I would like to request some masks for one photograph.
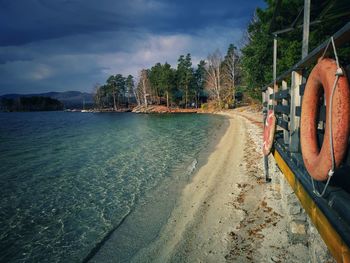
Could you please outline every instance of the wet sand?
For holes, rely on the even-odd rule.
[[[260,113],[252,112],[249,107],[220,113],[226,115],[229,119],[229,127],[208,158],[207,163],[200,167],[193,179],[184,189],[179,201],[162,231],[158,239],[142,250],[133,258],[134,262],[292,262],[307,262],[309,258],[305,246],[289,244],[287,229],[288,222],[282,207],[279,185],[273,182],[265,184],[261,148],[262,125]]]

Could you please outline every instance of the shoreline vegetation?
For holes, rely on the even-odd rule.
[[[96,84],[94,88],[94,96],[95,108],[100,109],[108,108],[117,111],[123,108],[138,108],[137,112],[181,112],[193,112],[206,108],[208,104],[215,104],[215,108],[234,108],[236,101],[236,84],[238,84],[240,73],[237,62],[238,58],[237,49],[234,44],[230,44],[224,59],[218,50],[208,56],[207,60],[201,60],[196,67],[192,67],[192,61],[191,54],[179,55],[177,67],[173,68],[166,61],[163,65],[159,62],[149,69],[141,69],[136,79],[130,74],[126,78],[121,74],[112,75],[107,78],[106,83],[102,85]],[[168,109],[156,109],[163,106]],[[174,109],[185,109],[183,110],[172,110]]]
[[[203,104],[201,108],[195,108],[191,107],[187,108],[175,107],[167,107],[163,105],[137,105],[139,106],[133,105],[127,109],[122,107],[114,110],[113,108],[91,108],[85,109],[85,107],[82,109],[79,108],[65,109],[63,103],[56,99],[53,99],[49,97],[33,96],[34,97],[27,96],[29,97],[20,97],[17,99],[2,99],[2,106],[0,112],[29,112],[52,111],[79,112],[102,113],[121,113],[130,112],[134,113],[155,114],[164,114],[187,113],[215,113],[220,111],[215,104],[208,102],[210,103]],[[236,107],[248,106],[248,103],[243,103],[239,101]],[[249,105],[254,105],[254,103]]]

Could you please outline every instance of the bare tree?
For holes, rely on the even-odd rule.
[[[142,105],[141,104],[141,96],[139,86],[139,81],[138,79],[135,79],[135,83],[138,83],[136,86],[135,84],[133,89],[134,90],[132,90],[136,100],[138,106]]]
[[[139,75],[139,79],[137,87],[137,92],[136,90],[135,96],[137,100],[139,105],[142,104],[146,106],[147,107],[148,106],[148,102],[147,97],[149,96],[151,87],[149,79],[147,70],[143,69],[140,73]]]
[[[228,49],[227,53],[224,59],[222,68],[223,74],[224,83],[225,85],[224,100],[230,102],[234,103],[235,101],[236,83],[238,76],[238,59],[237,48],[232,44],[231,44]]]
[[[219,50],[217,50],[213,53],[208,55],[207,62],[206,66],[205,67],[207,75],[206,78],[206,88],[209,93],[210,96],[214,98],[217,102],[220,109],[222,106],[222,98],[221,100],[223,73],[222,75],[221,68],[222,61],[222,56]]]

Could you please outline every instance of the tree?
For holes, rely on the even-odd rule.
[[[127,79],[126,80],[126,88],[128,96],[127,100],[128,106],[130,103],[130,95],[133,94],[135,83],[134,85],[134,80],[132,75],[128,75]]]
[[[201,93],[204,89],[205,87],[205,83],[206,71],[205,66],[206,64],[204,60],[201,60],[197,66],[197,69],[195,70],[194,77],[194,89],[195,93],[196,107],[198,107],[199,101],[199,97]]]
[[[171,65],[166,62],[161,68],[160,83],[161,86],[166,96],[167,106],[169,109],[169,95],[171,91],[172,85],[174,80],[174,76],[173,71],[171,68]]]
[[[137,96],[139,99],[141,104],[145,105],[147,108],[148,104],[148,100],[147,97],[150,95],[151,87],[148,74],[148,70],[144,69],[140,72],[139,80],[137,88]]]
[[[119,109],[120,103],[120,102],[119,98],[121,97],[123,101],[123,98],[125,98],[125,93],[126,89],[125,84],[126,86],[126,79],[120,74],[116,74],[114,78],[115,82],[117,97],[117,106]]]
[[[193,77],[193,72],[192,68],[191,55],[188,53],[185,58],[184,55],[181,55],[178,60],[177,72],[178,84],[179,89],[183,91],[185,94],[185,108],[187,108],[189,91],[189,86]]]
[[[107,84],[106,84],[108,91],[108,93],[112,94],[113,100],[113,108],[115,112],[117,110],[116,101],[117,88],[115,78],[115,76],[111,75],[107,80]]]
[[[102,107],[109,107],[110,105],[110,89],[108,85],[106,84],[104,85],[103,85],[99,88],[101,95],[101,101]]]
[[[138,106],[141,106],[142,102],[142,96],[139,85],[140,84],[139,81],[140,80],[136,81],[138,83],[135,87],[134,85],[133,93],[136,100]]]
[[[153,100],[160,104],[160,98],[162,95],[161,77],[162,71],[162,67],[161,63],[158,63],[150,69],[149,74],[149,78],[152,89]]]
[[[102,100],[103,96],[102,90],[99,84],[96,83],[94,86],[93,90],[93,94],[94,102],[97,108],[101,108],[102,104]]]
[[[208,91],[211,97],[215,99],[219,108],[222,108],[222,101],[221,97],[222,89],[222,80],[223,76],[221,70],[222,58],[221,54],[219,50],[217,50],[213,53],[208,55],[206,68],[205,66],[207,75],[206,78],[206,88]]]
[[[236,88],[236,81],[238,78],[238,62],[239,58],[237,52],[237,48],[232,44],[230,44],[223,62],[222,68],[223,70],[223,78],[225,86],[226,86],[227,92],[225,95],[227,101],[234,103]]]

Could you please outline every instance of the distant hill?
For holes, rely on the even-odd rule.
[[[7,99],[17,99],[21,97],[47,97],[58,100],[63,103],[65,108],[76,108],[80,109],[83,108],[83,104],[85,101],[85,108],[89,108],[94,104],[93,95],[90,93],[75,91],[68,91],[64,92],[49,92],[45,93],[27,94],[8,94],[0,96],[0,100],[4,98]]]
[[[64,109],[63,103],[58,100],[49,97],[37,96],[30,97],[8,98],[0,98],[0,110],[7,112],[19,112],[40,111],[59,111]]]

